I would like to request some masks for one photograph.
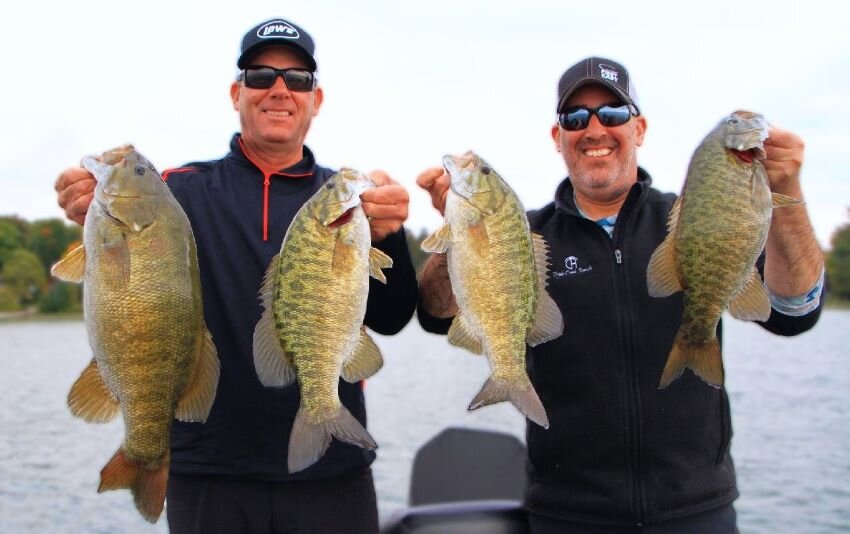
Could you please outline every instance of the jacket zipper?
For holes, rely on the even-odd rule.
[[[633,338],[629,327],[630,321],[626,320],[631,312],[631,303],[627,299],[627,282],[624,269],[619,268],[623,263],[623,255],[620,245],[612,243],[614,247],[615,275],[615,296],[618,307],[618,318],[628,372],[627,386],[630,398],[630,402],[627,411],[630,425],[630,441],[631,445],[630,460],[633,471],[633,507],[637,518],[636,525],[641,527],[645,520],[645,500],[642,481],[642,462],[641,445],[642,441],[641,416],[641,407],[638,383],[638,364],[633,345]]]
[[[268,224],[269,216],[268,218],[269,201],[270,174],[263,172],[264,176],[264,180],[263,199],[263,241],[268,241]]]

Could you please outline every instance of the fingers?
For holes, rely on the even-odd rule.
[[[801,138],[789,131],[771,127],[769,131],[769,135],[764,144],[766,158],[763,163],[768,175],[771,189],[775,192],[790,194],[798,194],[800,173],[803,161],[804,151],[804,144]]]
[[[57,192],[57,200],[59,205],[65,212],[67,218],[82,225],[93,197],[96,181],[90,173],[81,168],[69,168],[62,172],[55,183],[54,187]]]
[[[417,178],[417,185],[430,193],[432,204],[441,214],[444,214],[446,199],[450,185],[450,178],[442,167],[432,167],[422,172]]]
[[[383,171],[372,171],[368,176],[376,183],[377,187],[368,190],[361,194],[362,206],[363,211],[370,220],[371,237],[373,242],[379,242],[389,235],[401,229],[408,216],[409,202],[409,196],[405,188],[396,182]]]
[[[435,186],[436,182],[445,172],[442,167],[431,167],[422,172],[417,178],[417,185],[422,188],[429,191]]]

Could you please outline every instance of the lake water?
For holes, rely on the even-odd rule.
[[[735,434],[732,446],[742,496],[736,503],[742,533],[804,532],[809,533],[850,532],[850,312],[829,310],[813,330],[795,338],[774,337],[754,325],[727,318],[724,352]],[[156,525],[147,524],[136,511],[128,491],[96,493],[100,470],[123,439],[122,422],[94,426],[72,417],[66,406],[66,394],[91,356],[81,321],[0,322],[0,529],[0,533],[167,533],[164,515]],[[423,333],[414,320],[401,334],[391,337],[374,336],[385,356],[385,367],[366,385],[370,430],[380,446],[374,469],[382,519],[406,504],[410,465],[416,448],[447,426],[462,426],[507,432],[523,438],[524,421],[511,406],[503,404],[468,413],[465,408],[482,385],[488,373],[485,360],[449,346],[443,337]]]

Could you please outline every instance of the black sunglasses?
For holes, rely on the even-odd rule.
[[[571,131],[575,131],[582,130],[588,127],[591,116],[595,114],[603,126],[610,127],[614,127],[622,125],[628,122],[633,115],[637,115],[629,104],[606,104],[595,108],[591,108],[586,106],[574,106],[566,109],[558,115],[558,120],[561,127],[566,130]]]
[[[278,76],[282,77],[286,86],[290,91],[299,92],[308,92],[313,90],[316,85],[316,78],[314,73],[304,68],[291,68],[279,69],[267,66],[250,66],[245,68],[240,77],[245,83],[246,87],[257,89],[267,89],[272,87],[275,83]]]

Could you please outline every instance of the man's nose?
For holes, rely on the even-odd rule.
[[[277,75],[274,83],[270,89],[271,92],[276,93],[280,93],[289,94],[289,90],[282,75]]]

